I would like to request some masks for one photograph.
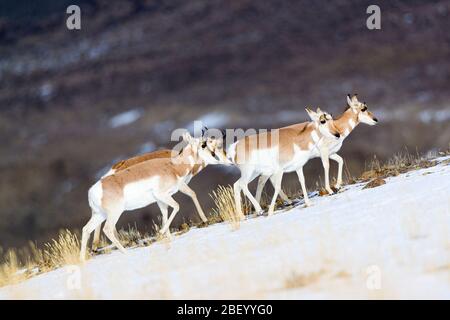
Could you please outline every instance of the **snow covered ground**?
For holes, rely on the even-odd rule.
[[[385,185],[372,189],[362,189],[362,184],[351,185],[345,192],[327,197],[313,198],[315,204],[309,208],[298,207],[278,213],[271,217],[260,217],[243,221],[238,230],[232,230],[230,225],[223,223],[200,229],[193,229],[168,241],[161,241],[144,248],[131,249],[126,256],[118,252],[97,256],[82,266],[67,267],[37,276],[17,285],[0,288],[0,298],[38,298],[42,299],[63,298],[136,298],[140,299],[169,298],[213,299],[218,298],[295,299],[336,298],[450,298],[450,165],[447,157],[438,161],[448,160],[434,167],[410,172],[387,180]]]

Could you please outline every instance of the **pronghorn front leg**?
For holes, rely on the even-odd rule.
[[[280,188],[279,193],[280,198],[284,201],[289,205],[293,202],[289,199],[289,198],[284,192],[282,189],[283,188]],[[270,177],[270,181],[271,181],[273,187],[275,188],[276,182],[274,179],[274,175]]]
[[[337,182],[335,186],[339,190],[342,185],[343,162],[343,158],[337,154],[336,153],[331,155],[330,154],[330,158],[338,163],[338,173]]]
[[[122,246],[120,242],[115,235],[117,231],[115,226],[119,218],[123,211],[119,208],[114,208],[112,209],[106,210],[107,214],[107,217],[103,230],[105,234],[109,239],[121,252],[125,254],[126,253],[126,249]]]
[[[205,223],[208,221],[200,205],[196,196],[196,194],[186,183],[182,183],[179,188],[180,189],[178,190],[187,195],[192,199],[200,217],[203,222]]]
[[[255,212],[258,213],[262,212],[262,209],[258,201],[256,201],[256,200],[251,193],[248,188],[248,183],[242,183],[241,186],[241,188],[244,193],[250,201],[254,207],[255,208]]]
[[[159,201],[157,201],[158,206],[162,214],[162,224],[161,228],[162,228],[167,224],[168,220],[168,206],[166,203]],[[170,229],[167,229],[166,234],[166,235],[170,240],[171,236]]]
[[[262,192],[266,183],[269,178],[269,176],[263,175],[261,175],[258,180],[257,190],[256,193],[255,198],[258,203],[260,203],[261,198],[262,194]]]
[[[321,158],[324,170],[325,180],[325,188],[329,194],[333,194],[335,192],[331,189],[329,181],[329,157],[328,152],[321,150]]]
[[[292,202],[289,198],[284,192],[281,187],[280,185],[279,195],[280,197],[283,201],[285,201],[289,206]],[[276,183],[274,180],[274,176],[271,176],[270,179],[273,186],[275,187],[275,183]]]
[[[303,171],[303,167],[300,167],[296,172],[298,176],[300,184],[301,184],[302,192],[304,197],[305,203],[306,206],[308,207],[312,205],[312,203],[309,199],[305,184],[305,180]]]

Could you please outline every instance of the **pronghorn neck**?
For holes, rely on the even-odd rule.
[[[322,140],[323,137],[319,129],[319,127],[318,123],[311,121],[312,122],[303,123],[296,125],[290,126],[293,128],[297,128],[298,132],[297,134],[299,139],[306,141],[307,141],[308,149],[311,149],[316,146],[319,145]]]
[[[199,159],[197,152],[194,152],[191,145],[189,145],[182,149],[182,152],[173,159],[175,164],[183,171],[184,171],[188,172],[186,174],[192,173],[193,169],[198,165],[201,165],[205,162],[201,159]]]
[[[311,135],[312,145],[315,146],[319,145],[319,143],[324,139],[322,139],[323,137],[319,129],[319,127],[318,123],[314,122],[310,122],[307,126],[307,127],[309,126],[313,128],[311,131]]]
[[[354,129],[359,124],[358,115],[352,108],[349,108],[345,111],[344,111],[340,117],[334,121],[335,126],[337,127],[341,136],[346,137],[351,133]]]

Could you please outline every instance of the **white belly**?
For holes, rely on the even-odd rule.
[[[124,191],[124,210],[132,210],[145,207],[156,201],[154,194],[159,188],[159,177],[152,177],[152,178],[131,183],[125,186]]]
[[[332,140],[326,139],[321,142],[315,147],[311,150],[311,158],[321,157],[321,150],[322,150],[330,155],[334,154],[338,152],[342,146],[344,138],[339,138],[341,139],[334,139]]]
[[[342,146],[343,142],[343,139],[338,139],[337,142],[333,143],[329,146],[329,153],[330,155],[338,152]]]
[[[246,165],[250,165],[254,168],[255,174],[268,175],[272,175],[280,169],[279,159],[278,148],[270,148],[272,149],[255,150],[251,152],[250,158]]]
[[[305,165],[308,160],[312,158],[312,150],[302,150],[296,145],[294,145],[294,156],[291,161],[290,161],[283,166],[283,172],[290,172],[298,170],[301,167]]]

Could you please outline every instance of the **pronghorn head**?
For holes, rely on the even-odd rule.
[[[214,157],[216,161],[214,164],[229,164],[230,162],[231,161],[227,158],[226,153],[223,146],[223,139],[219,138],[209,137],[202,137],[201,146],[202,149],[205,150],[210,153],[212,157]]]
[[[193,137],[187,132],[183,134],[183,140],[188,143],[188,146],[192,149],[193,154],[197,155],[200,161],[203,161],[207,164],[216,164],[220,163],[220,160],[215,152],[215,150],[212,145],[212,144],[207,142],[203,137],[199,138]]]
[[[370,125],[375,125],[378,121],[378,119],[374,116],[372,112],[369,111],[366,103],[358,101],[357,94],[354,94],[352,97],[349,93],[347,96],[347,100],[348,108],[352,108],[351,109],[358,117],[358,122],[361,122]]]
[[[307,107],[305,109],[311,119],[316,125],[322,135],[329,138],[340,138],[340,134],[337,128],[334,123],[332,116],[327,112],[323,111],[319,108],[314,112],[314,111]]]

